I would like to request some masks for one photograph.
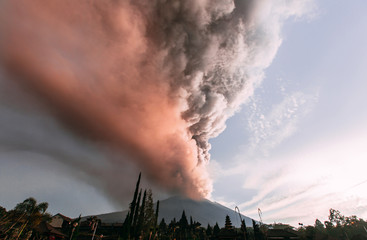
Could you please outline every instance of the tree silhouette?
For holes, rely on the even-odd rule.
[[[254,238],[255,240],[259,240],[263,239],[263,235],[258,224],[253,220],[252,221],[254,234]]]
[[[246,224],[244,219],[243,218],[241,225],[241,230],[243,233],[244,238],[245,240],[249,239],[249,233],[248,233]]]
[[[156,206],[156,209],[154,223],[154,231],[156,231],[157,224],[158,220],[159,210],[159,205],[160,203],[158,199]]]
[[[149,232],[154,228],[156,223],[155,218],[154,206],[153,202],[152,191],[150,188],[147,192],[145,207],[145,212],[144,227],[144,231]]]
[[[232,229],[233,229],[233,227],[229,216],[227,215],[226,214],[225,223],[225,229],[229,230]]]
[[[188,225],[188,221],[185,213],[185,210],[183,210],[181,218],[179,221],[179,225],[181,229],[187,229]]]
[[[16,239],[19,239],[21,236],[30,235],[35,228],[43,221],[47,221],[51,219],[51,217],[46,211],[48,207],[48,203],[44,202],[37,204],[37,202],[34,198],[30,197],[25,200],[21,203],[17,204],[14,209],[9,212],[11,219],[12,224],[9,227],[4,233],[9,233],[17,227],[17,234],[13,234]]]
[[[137,234],[137,225],[139,213],[140,203],[142,191],[141,188],[138,196],[138,199],[136,204],[135,211],[133,217],[133,222],[132,227],[130,231],[130,236],[136,236]]]
[[[167,225],[164,218],[163,217],[159,225],[159,232],[162,234],[166,234],[167,230]]]
[[[137,204],[139,204],[139,200],[138,203],[137,202],[137,198],[139,190],[140,183],[141,177],[141,173],[139,173],[139,176],[137,181],[136,186],[134,193],[133,199],[131,203],[130,204],[130,217],[129,222],[130,226],[131,226],[133,222],[133,218],[135,213],[136,207]]]
[[[206,234],[207,236],[211,236],[213,234],[213,230],[211,226],[209,224],[207,225]]]
[[[140,201],[140,197],[137,202],[137,200],[139,189],[141,177],[141,173],[139,173],[139,176],[136,185],[132,202],[130,203],[129,210],[122,227],[121,235],[122,239],[127,239],[130,237],[128,236],[133,236],[132,234],[134,226],[134,220],[136,209],[138,206]]]
[[[220,229],[218,224],[217,221],[213,229],[213,234],[216,238],[219,234],[220,232]]]
[[[146,195],[146,191],[145,189],[144,193],[141,206],[140,209],[138,221],[136,227],[136,231],[135,233],[136,237],[140,236],[145,229],[144,223],[145,221],[145,211]]]

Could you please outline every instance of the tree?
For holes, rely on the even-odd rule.
[[[211,236],[213,234],[213,230],[211,226],[208,224],[206,231],[206,235],[209,236]]]
[[[337,226],[343,225],[345,222],[345,217],[342,215],[341,214],[339,210],[336,210],[331,208],[329,211],[329,217],[328,217],[330,222],[334,225],[335,224]]]
[[[130,224],[129,222],[131,218],[130,215],[130,211],[129,211],[126,216],[122,226],[121,234],[121,238],[123,239],[127,239],[129,234],[130,228]]]
[[[159,225],[159,229],[160,233],[165,234],[167,231],[167,225],[164,218],[163,217]]]
[[[187,218],[185,212],[185,210],[183,210],[181,218],[179,221],[179,229],[180,237],[181,239],[185,239],[187,238],[187,234],[188,226],[189,226]]]
[[[5,208],[0,206],[0,226],[4,226],[7,221],[8,215],[8,214]]]
[[[160,203],[158,199],[156,206],[155,218],[154,225],[154,230],[157,226],[159,212],[159,205]]]
[[[216,223],[213,229],[213,234],[216,238],[219,234],[220,232],[220,229],[217,222]]]
[[[7,234],[11,232],[16,228],[17,234],[12,233],[18,240],[20,236],[25,236],[32,232],[42,221],[49,221],[51,218],[50,214],[46,213],[48,207],[48,203],[44,202],[37,204],[37,202],[34,198],[30,197],[22,202],[17,204],[13,210],[9,211],[10,218],[12,223],[9,227],[5,232]],[[22,237],[25,238],[27,237]]]
[[[226,214],[225,223],[225,229],[229,230],[233,229],[233,227],[229,216],[227,215]]]
[[[325,233],[325,227],[323,223],[318,219],[316,219],[315,222],[314,226],[316,233],[322,234]]]
[[[133,218],[135,213],[136,207],[137,204],[139,204],[139,200],[138,203],[137,202],[137,197],[139,190],[140,183],[141,177],[141,173],[139,173],[138,182],[137,180],[136,187],[134,193],[133,199],[131,203],[130,204],[130,216],[129,223],[131,227],[133,220]]]
[[[137,201],[141,177],[141,173],[139,173],[139,176],[136,185],[134,193],[133,199],[129,206],[129,210],[122,227],[122,239],[128,239],[132,232],[134,223],[134,219],[136,210],[138,207],[137,205],[139,205],[140,199]]]
[[[135,208],[135,212],[133,216],[133,222],[132,227],[130,231],[130,236],[136,236],[137,232],[137,225],[139,214],[140,203],[142,191],[142,190],[141,188],[138,196],[138,198],[137,203]]]
[[[309,240],[315,239],[316,232],[315,227],[311,226],[307,226],[305,229],[305,235],[306,239],[311,239]]]
[[[145,189],[140,210],[139,216],[136,228],[136,237],[140,236],[142,234],[142,230],[144,233],[145,228],[144,224],[145,216],[145,209],[146,197],[147,193]]]
[[[254,234],[254,238],[255,240],[259,240],[263,239],[263,235],[258,224],[253,220],[252,221]]]
[[[187,229],[188,225],[188,221],[185,213],[185,210],[183,210],[181,218],[179,221],[179,225],[182,230],[183,230]]]
[[[0,218],[4,217],[5,216],[7,212],[5,208],[1,206],[0,207]]]
[[[147,196],[145,206],[145,210],[144,229],[147,233],[148,232],[153,228],[155,227],[156,222],[155,218],[156,218],[154,210],[154,206],[153,202],[152,191],[150,188],[147,192]]]
[[[172,239],[176,236],[174,236],[175,234],[175,230],[177,226],[176,218],[175,218],[172,220],[171,221],[168,226],[168,232],[169,230],[171,237],[170,235],[170,239]]]
[[[72,227],[71,232],[70,236],[71,235],[70,239],[72,240],[76,240],[79,234],[80,225],[81,219],[81,215],[79,215],[79,217],[73,221],[72,221],[71,225]],[[95,219],[97,219],[96,217]]]
[[[172,228],[176,227],[177,223],[176,218],[173,218],[170,223],[168,227],[174,229]]]
[[[323,223],[318,219],[315,220],[315,225],[314,225],[316,229],[319,229],[320,230],[325,228]]]
[[[249,235],[248,233],[246,224],[244,218],[241,223],[241,231],[242,231],[244,235],[244,239],[247,240],[245,239],[249,239]]]

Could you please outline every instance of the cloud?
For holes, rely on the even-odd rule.
[[[42,202],[44,201],[49,203],[48,211],[53,214],[60,212],[70,217],[77,217],[80,213],[84,214],[98,214],[112,211],[120,208],[115,208],[116,204],[108,199],[108,197],[100,194],[100,190],[98,190],[86,181],[80,181],[76,182],[74,179],[77,174],[82,178],[83,173],[78,170],[69,168],[64,164],[53,161],[46,156],[32,152],[26,151],[8,151],[0,151],[1,164],[0,173],[0,181],[8,184],[1,184],[0,189],[2,193],[0,197],[1,206],[5,207],[9,210],[15,207],[16,204],[29,197],[36,197],[37,201]]]
[[[297,205],[313,195],[313,191],[318,191],[320,185],[324,183],[321,175],[311,180],[298,171],[305,168],[296,169],[295,165],[298,161],[290,156],[289,149],[285,144],[286,141],[292,141],[292,137],[296,137],[297,131],[302,125],[302,120],[311,113],[315,104],[318,100],[318,91],[308,94],[299,91],[289,92],[282,79],[277,89],[271,88],[271,94],[264,88],[259,89],[250,99],[241,113],[246,115],[247,125],[247,142],[241,148],[230,167],[226,167],[225,162],[221,164],[217,160],[212,167],[215,181],[215,197],[227,202],[228,197],[222,195],[218,196],[222,191],[219,182],[223,181],[227,182],[232,181],[239,185],[235,191],[246,192],[247,195],[230,200],[233,206],[238,205],[243,212],[257,219],[257,210],[259,206],[265,214],[263,219],[269,222],[276,220],[277,214],[293,205]],[[299,179],[304,179],[306,182],[298,183]]]
[[[83,170],[91,177],[97,177],[108,193],[115,199],[124,198],[124,191],[118,188],[118,184],[129,178],[124,173],[130,168],[128,162],[142,170],[146,177],[167,191],[184,194],[194,198],[208,196],[211,191],[211,181],[205,167],[210,158],[208,140],[219,135],[224,129],[226,120],[233,115],[261,82],[264,69],[270,65],[281,42],[280,30],[284,20],[292,16],[300,16],[311,1],[250,1],[232,0],[137,1],[91,2],[83,1],[37,1],[27,2],[1,1],[0,13],[0,62],[5,75],[5,85],[19,84],[20,99],[3,92],[6,105],[20,104],[23,110],[33,105],[38,106],[26,114],[16,114],[19,121],[8,121],[14,132],[19,124],[28,124],[23,118],[30,118],[30,125],[37,126],[37,132],[22,125],[20,134],[14,134],[13,141],[5,140],[12,132],[3,132],[4,146],[9,145],[14,149],[25,145],[29,150],[51,155],[53,159]],[[51,136],[41,129],[43,125],[54,121],[57,126],[49,128],[57,134]],[[31,136],[35,134],[35,141],[24,142],[20,136]],[[4,119],[17,111],[3,109]],[[87,148],[99,148],[87,154]],[[27,104],[28,94],[34,102]],[[37,117],[40,112],[47,117]],[[99,165],[92,164],[98,158]],[[97,151],[97,155],[90,154]]]
[[[309,113],[317,99],[316,94],[308,95],[301,92],[294,92],[287,95],[285,95],[280,103],[271,104],[270,110],[266,109],[260,98],[252,98],[252,100],[249,104],[248,113],[249,111],[248,124],[248,129],[250,136],[247,152],[245,153],[252,156],[257,155],[262,151],[262,155],[267,155],[269,151],[273,149],[295,133],[300,120]]]
[[[257,208],[261,208],[264,222],[286,222],[296,226],[299,222],[312,225],[316,218],[326,220],[330,208],[339,209],[345,216],[356,215],[364,218],[367,208],[367,193],[364,189],[366,182],[364,171],[364,160],[367,154],[364,148],[367,138],[366,132],[358,126],[353,131],[342,130],[327,138],[320,138],[295,149],[290,149],[260,160],[246,167],[238,177],[245,176],[240,180],[244,181],[243,189],[261,189],[248,200],[237,203],[241,210],[253,217],[257,217]]]

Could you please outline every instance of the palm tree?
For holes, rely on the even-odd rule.
[[[21,236],[23,232],[28,232],[33,231],[33,229],[37,227],[42,221],[50,220],[51,217],[46,211],[48,207],[48,203],[44,202],[37,204],[37,201],[32,197],[25,200],[21,203],[18,203],[14,209],[10,211],[13,218],[13,223],[10,227],[5,233],[9,232],[11,230],[17,225],[19,232],[16,238],[17,240]]]

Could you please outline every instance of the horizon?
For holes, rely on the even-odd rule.
[[[245,219],[247,227],[253,228],[251,221],[252,219],[258,224],[263,225],[270,229],[280,227],[281,229],[289,227],[294,230],[299,231],[311,226],[317,228],[316,223],[318,221],[325,226],[330,221],[331,211],[337,212],[344,220],[348,218],[354,219],[352,218],[358,219],[358,221],[365,221],[365,220],[354,215],[352,216],[346,216],[341,212],[339,210],[330,208],[329,216],[325,216],[325,220],[316,218],[314,224],[307,224],[299,223],[296,225],[292,225],[288,223],[278,222],[269,223],[267,222],[262,222],[260,215],[262,216],[262,212],[258,209],[259,212],[258,219],[251,218],[242,213],[214,201],[204,198],[199,200],[195,200],[181,196],[171,196],[165,199],[152,201],[155,209],[159,200],[160,204],[160,210],[158,216],[158,222],[160,222],[164,219],[168,223],[179,219],[185,211],[187,216],[195,222],[202,224],[203,227],[207,225],[213,226],[217,223],[221,228],[225,226],[225,217],[229,216],[234,227],[240,229],[241,227],[240,218],[236,215],[241,214]],[[92,215],[86,214],[85,215],[81,214],[75,217],[66,216],[61,211],[51,214],[52,217],[56,216],[60,214],[73,220],[78,219],[81,217],[82,221],[87,221],[88,218],[95,217],[105,224],[115,224],[119,223],[122,224],[127,215],[126,214],[131,210],[129,206],[128,208],[118,211],[93,214]],[[219,205],[222,211],[219,217],[217,213],[215,220],[211,217],[211,224],[206,217],[204,212],[198,213],[201,210],[197,206],[193,208],[192,203],[201,203],[203,202],[209,202],[211,205],[211,215],[213,215],[213,210],[218,213],[219,208],[215,208]],[[181,202],[179,207],[176,207],[174,201],[185,202],[186,207],[184,207]],[[115,214],[123,214],[118,217],[118,221]],[[14,209],[6,209],[7,212]],[[223,208],[228,210],[223,211]],[[46,213],[50,214],[47,210]]]
[[[232,209],[237,205],[243,215],[257,220],[259,208],[264,222],[313,225],[316,219],[326,220],[330,209],[336,209],[346,215],[367,218],[367,180],[364,176],[367,154],[367,111],[364,105],[367,101],[366,89],[367,35],[363,30],[366,26],[367,3],[359,0],[347,4],[339,0],[246,1],[234,0],[209,2],[205,0],[149,3],[127,1],[94,4],[57,1],[45,4],[41,0],[22,4],[4,0],[0,5],[0,71],[0,205],[9,210],[29,196],[49,204],[49,211],[64,210],[66,216],[77,217],[82,212],[91,215],[116,211],[128,206],[137,175],[142,171],[142,187],[153,191],[155,200],[181,195],[194,199],[203,197]]]

